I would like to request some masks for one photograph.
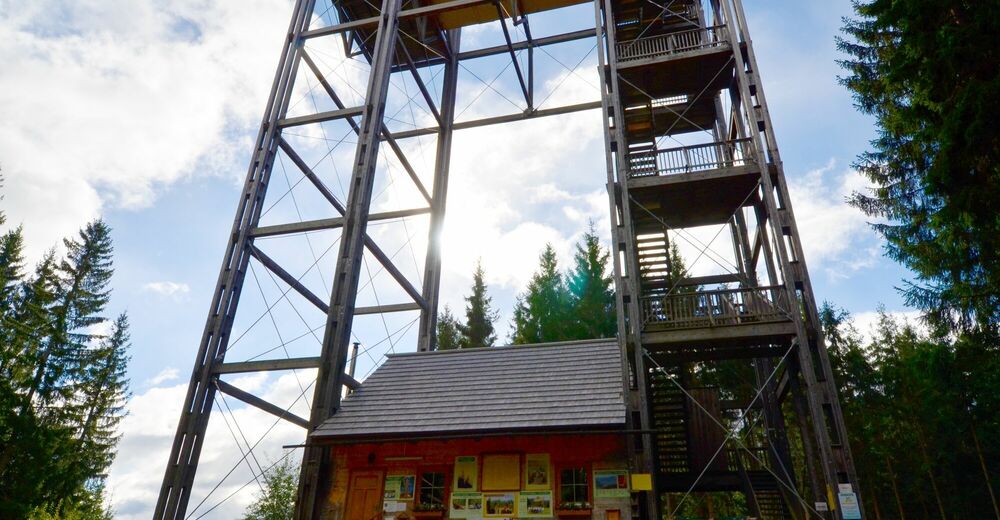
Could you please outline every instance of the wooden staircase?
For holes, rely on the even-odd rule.
[[[687,401],[681,390],[669,379],[671,375],[658,371],[653,374],[651,381],[650,404],[652,408],[653,426],[658,432],[655,439],[659,473],[685,473],[690,471],[688,448],[687,415]]]

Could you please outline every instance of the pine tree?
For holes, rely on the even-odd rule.
[[[277,463],[264,473],[264,489],[256,495],[256,499],[248,508],[243,520],[291,520],[294,515],[294,506],[297,493],[298,481],[297,467],[289,459],[285,458]]]
[[[514,309],[512,343],[517,344],[527,344],[567,340],[570,336],[570,328],[568,324],[570,310],[570,296],[562,275],[559,270],[555,251],[551,244],[547,244],[540,257],[539,269],[529,282],[526,292],[519,296]]]
[[[458,328],[461,334],[460,348],[471,348],[492,347],[496,341],[494,323],[498,317],[498,311],[491,308],[492,298],[488,296],[484,273],[480,260],[477,264],[473,277],[472,294],[466,298],[466,319],[464,324],[459,324]]]
[[[462,335],[459,329],[459,323],[446,304],[443,310],[438,317],[437,324],[437,341],[436,350],[452,350],[460,348],[462,340]]]
[[[616,333],[616,312],[611,278],[607,273],[609,254],[601,246],[592,221],[588,230],[584,235],[582,242],[576,246],[575,266],[568,276],[567,284],[571,301],[571,320],[573,324],[570,336],[574,339],[585,339],[614,337]]]

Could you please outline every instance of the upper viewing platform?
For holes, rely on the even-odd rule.
[[[399,14],[400,29],[406,36],[399,39],[401,45],[414,61],[432,61],[449,53],[444,31],[498,20],[586,3],[584,0],[515,0],[416,0],[405,3]],[[330,26],[313,29],[303,35],[307,38],[351,32],[354,40],[360,45],[363,54],[370,56],[375,47],[375,36],[380,18],[381,0],[333,0],[333,4],[339,23]]]

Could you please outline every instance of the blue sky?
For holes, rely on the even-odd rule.
[[[101,215],[114,229],[116,259],[112,313],[127,310],[132,321],[133,357],[130,368],[134,394],[120,455],[112,471],[111,490],[121,518],[148,518],[220,263],[256,126],[264,105],[290,9],[288,0],[193,0],[134,2],[126,0],[0,2],[0,59],[6,64],[0,78],[0,159],[5,179],[3,207],[12,226],[23,222],[32,259],[90,219]],[[834,37],[850,3],[746,0],[750,26],[817,297],[847,308],[866,324],[879,303],[894,312],[907,312],[894,289],[906,272],[881,256],[881,243],[843,197],[865,185],[849,165],[874,134],[871,119],[855,112],[848,94],[836,81]],[[590,218],[608,235],[600,120],[593,112],[499,128],[457,133],[446,235],[443,298],[454,310],[460,309],[475,260],[482,257],[505,337],[514,296],[524,288],[543,243],[552,242],[565,263]],[[536,56],[545,106],[596,99],[592,41]],[[488,80],[503,66],[500,60],[471,65],[462,75],[459,108],[468,106],[466,117],[514,111],[519,95],[510,70],[485,91],[475,76]],[[300,378],[247,378],[240,383],[280,400],[296,395],[309,374]],[[222,440],[207,449],[201,474],[208,481],[225,473],[239,455]],[[560,17],[538,17],[532,27],[536,37],[591,22],[590,8]],[[277,220],[294,211],[322,213],[313,196],[298,186],[294,209],[290,197],[274,207]],[[414,253],[399,241],[404,260],[417,270],[423,254],[418,224],[401,232],[413,237]],[[358,339],[373,344],[398,323],[367,322],[359,325]],[[280,444],[301,441],[301,432],[278,428],[264,457],[281,457]],[[403,183],[386,182],[384,203],[413,201]],[[220,519],[235,515],[249,498],[250,486],[216,511]],[[486,29],[466,31],[465,46],[489,45],[498,35]],[[288,308],[277,317],[293,329],[316,321],[307,315],[300,323]],[[292,170],[276,170],[272,191],[295,182]],[[251,430],[262,418],[229,402]],[[276,288],[264,279],[256,296],[273,303]],[[359,81],[358,71],[347,66],[339,77],[345,84]],[[299,138],[330,144],[331,135],[304,132]],[[413,333],[407,332],[392,349],[411,350]],[[333,240],[317,234],[308,245],[324,250]],[[249,477],[249,469],[233,476],[234,490]],[[303,153],[323,156],[330,149],[317,145]],[[341,161],[354,147],[347,146],[330,155]],[[316,48],[317,55],[336,61],[333,50]],[[286,260],[303,267],[313,260],[291,256]],[[388,344],[372,351],[367,371]],[[301,91],[302,110],[309,111],[309,92]],[[571,75],[557,62],[581,66]],[[321,274],[312,273],[317,288],[327,283]],[[389,243],[400,238],[387,230],[382,236]],[[291,250],[276,244],[275,255]],[[411,124],[427,118],[414,113]]]

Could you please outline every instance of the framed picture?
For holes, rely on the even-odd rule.
[[[509,492],[503,493],[483,493],[483,507],[482,516],[485,518],[508,518],[517,516],[517,493]]]
[[[594,498],[601,498],[624,497],[629,497],[628,472],[625,470],[594,470]]]
[[[528,454],[525,456],[524,475],[524,489],[529,490],[551,490],[551,469],[549,454]]]
[[[519,507],[520,517],[524,518],[533,517],[553,517],[552,491],[524,491],[519,494]]]
[[[483,456],[482,480],[481,487],[482,491],[515,491],[521,489],[521,477],[520,454],[492,454]]]
[[[386,476],[384,484],[384,501],[395,501],[399,499],[399,492],[401,480],[401,476]]]
[[[457,492],[462,491],[477,491],[477,486],[478,468],[477,457],[473,456],[458,456],[455,460],[453,490]]]
[[[415,492],[415,485],[416,479],[415,475],[405,475],[400,477],[400,483],[398,500],[405,501],[409,501],[414,500]]]
[[[449,506],[449,518],[469,518],[473,519],[481,517],[482,505],[483,501],[481,493],[469,492],[456,492],[451,495]]]

